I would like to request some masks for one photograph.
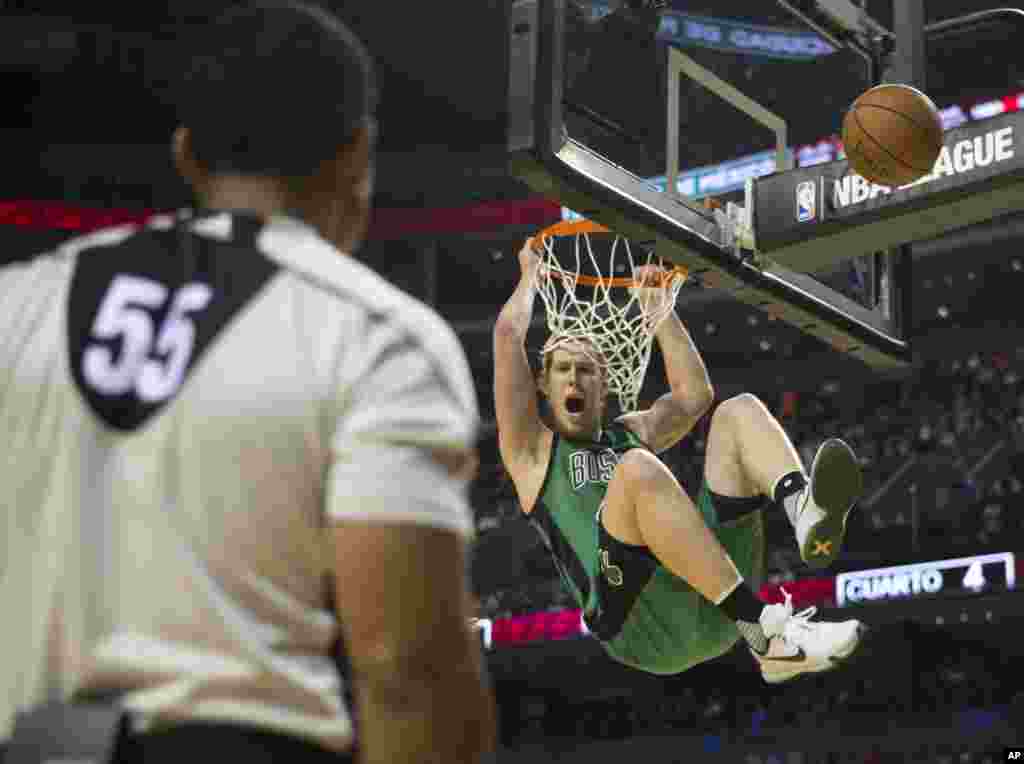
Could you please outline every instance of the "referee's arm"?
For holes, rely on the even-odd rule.
[[[465,581],[465,543],[462,536],[444,529],[404,524],[372,524],[347,521],[334,525],[334,545],[336,556],[336,603],[352,668],[359,726],[362,764],[396,764],[408,762],[474,763],[495,747],[494,699],[485,681],[478,637],[467,626],[472,615],[467,608],[469,598]]]
[[[478,420],[471,375],[453,333],[438,321],[432,332],[437,348],[427,352],[422,341],[381,321],[364,334],[365,371],[347,385],[351,393],[333,441],[334,460],[330,470],[328,516],[332,522],[335,565],[335,601],[354,678],[362,764],[470,764],[495,749],[495,703],[485,675],[479,637],[472,628],[466,551],[474,530],[467,493],[476,469],[475,432]]]

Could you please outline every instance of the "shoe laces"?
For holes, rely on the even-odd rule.
[[[782,637],[788,641],[797,643],[801,641],[803,637],[814,631],[815,624],[810,623],[810,618],[816,614],[817,610],[816,606],[811,606],[797,613],[791,615],[787,620],[783,628]]]
[[[788,641],[799,642],[802,636],[814,630],[814,624],[810,623],[810,619],[818,612],[816,606],[811,606],[794,614],[791,595],[785,588],[781,588],[785,601],[774,606],[777,610],[769,614],[769,624],[762,624],[767,636],[777,635]]]
[[[796,509],[794,515],[794,523],[799,523],[803,517],[805,512],[810,505],[811,493],[809,482],[800,492],[797,500]]]

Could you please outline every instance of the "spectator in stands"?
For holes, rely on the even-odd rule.
[[[1024,481],[1024,400],[1019,400],[1017,410],[1009,428],[1009,434],[1011,442],[1011,464],[1013,475],[1020,481]],[[1024,394],[1019,398],[1024,399]]]

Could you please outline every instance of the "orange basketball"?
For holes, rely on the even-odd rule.
[[[865,92],[853,102],[843,121],[842,139],[849,164],[854,171],[871,182],[890,187],[908,184],[930,173],[942,147],[943,134],[940,116],[934,103],[922,92],[909,86],[898,84],[882,84]]]

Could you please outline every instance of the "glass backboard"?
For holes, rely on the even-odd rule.
[[[658,180],[666,169],[667,49],[674,46],[715,75],[734,86],[787,123],[792,147],[804,147],[805,159],[826,155],[816,145],[837,136],[846,107],[871,84],[865,62],[847,49],[835,49],[812,31],[803,27],[774,0],[737,0],[713,3],[696,0],[673,0],[664,11],[628,12],[615,0],[568,0],[567,47],[571,52],[566,80],[564,120],[568,134],[640,177]],[[684,191],[695,198],[741,190],[745,173],[762,172],[772,165],[775,135],[698,82],[684,78],[679,97],[679,157]]]
[[[900,366],[910,357],[903,317],[911,283],[908,253],[885,242],[909,243],[911,227],[889,227],[887,237],[865,238],[862,250],[848,240],[840,255],[825,244],[795,260],[770,259],[771,253],[730,251],[718,218],[701,205],[734,202],[755,209],[747,182],[821,164],[837,177],[848,173],[839,136],[846,108],[861,93],[880,80],[881,67],[868,56],[824,35],[786,7],[815,5],[764,0],[673,0],[663,4],[626,0],[537,0],[536,68],[533,74],[533,147],[545,166],[541,174],[527,163],[513,171],[539,189],[564,200],[565,216],[584,215],[668,249],[668,258],[689,266],[731,295],[787,321],[874,366]],[[998,21],[971,26],[958,22],[920,34],[935,38],[926,48],[932,62],[925,71],[947,128],[986,118],[974,95],[1008,90],[1003,101],[1016,96],[1010,61],[976,89],[965,88],[963,59],[946,53],[992,37],[991,55],[1000,60],[1013,55],[1007,44],[996,45],[1015,24]],[[875,9],[881,3],[858,3],[878,15],[877,29],[893,25],[892,7]],[[1000,208],[978,203],[963,224],[998,215]],[[812,207],[823,210],[833,186],[823,183]],[[678,170],[675,199],[668,191],[670,170]],[[791,214],[799,220],[799,195],[790,194]],[[525,13],[530,2],[515,3],[512,14]],[[920,231],[950,231],[950,223]],[[981,190],[964,187],[957,191],[967,196]],[[929,18],[925,30],[943,22]],[[915,210],[933,203],[925,198]]]

